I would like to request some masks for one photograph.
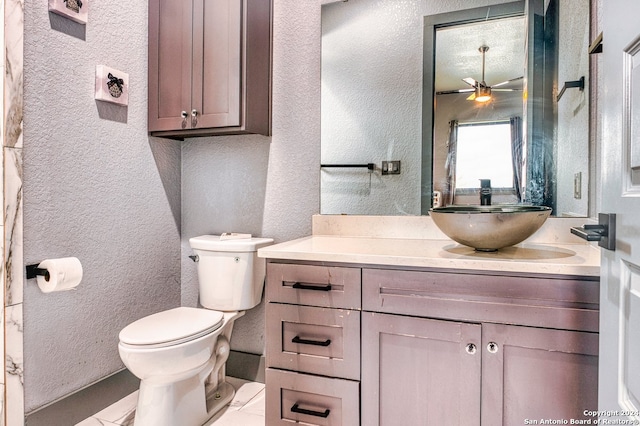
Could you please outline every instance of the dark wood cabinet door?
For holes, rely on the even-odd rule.
[[[192,90],[191,128],[233,127],[241,125],[240,102],[241,97],[242,15],[242,0],[194,0],[193,32],[194,48]]]
[[[271,134],[271,60],[272,0],[149,0],[149,42],[148,131],[155,136],[178,138],[224,134],[257,133],[267,135]]]
[[[566,421],[588,419],[584,414],[585,410],[597,410],[598,358],[598,333],[592,333],[524,327],[496,324],[483,324],[482,373],[482,426],[504,426],[528,424],[540,424],[541,419]],[[525,421],[534,420],[539,423]]]
[[[149,0],[149,15],[148,88],[149,104],[148,125],[149,131],[173,130],[190,127],[189,115],[191,111],[191,81],[193,56],[192,35],[192,25],[193,5],[191,1],[160,0]]]
[[[418,426],[423,425],[480,426],[481,325],[468,323],[435,320],[367,312],[362,312],[362,373],[361,386],[362,408],[361,417],[363,426],[395,426],[399,424]]]
[[[149,19],[149,131],[163,131],[240,126],[242,34],[242,0],[195,0],[186,2],[173,0],[150,0]]]

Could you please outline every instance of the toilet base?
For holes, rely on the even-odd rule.
[[[191,392],[179,392],[182,396],[179,401],[173,401],[175,394],[146,387],[142,384],[140,390],[139,398],[134,421],[134,426],[175,426],[179,424],[183,426],[201,426],[231,402],[235,394],[235,390],[232,385],[226,382],[222,382],[214,389],[208,390],[201,385],[193,387]],[[190,387],[188,380],[183,383],[174,386],[178,388],[184,385]],[[162,401],[158,400],[159,396]],[[179,423],[175,422],[179,419]]]
[[[244,311],[224,312],[224,323],[214,332],[191,341],[172,346],[151,349],[130,347],[120,343],[119,348],[120,354],[126,366],[141,379],[134,421],[134,426],[202,426],[232,400],[236,390],[225,379],[225,365],[229,355],[229,341],[235,319],[243,315]],[[165,370],[177,362],[181,368],[174,368],[169,375]],[[198,364],[193,361],[199,361],[209,358],[204,364]],[[190,366],[194,366],[189,369],[182,370]]]
[[[231,402],[235,394],[235,390],[232,385],[226,382],[223,382],[219,384],[217,389],[209,391],[207,389],[206,404],[207,410],[209,418],[213,417],[217,413],[225,406]]]

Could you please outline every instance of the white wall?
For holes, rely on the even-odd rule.
[[[180,146],[178,142],[149,138],[146,131],[147,99],[147,2],[89,2],[89,23],[85,27],[47,12],[47,1],[25,0],[24,152],[24,264],[37,263],[46,258],[77,256],[84,266],[84,279],[76,291],[46,294],[40,292],[34,280],[26,281],[24,292],[24,330],[25,408],[28,412],[123,368],[117,349],[119,331],[130,322],[145,315],[180,305]],[[95,68],[100,63],[128,73],[130,77],[129,107],[121,107],[94,101]]]
[[[44,295],[32,281],[25,287],[25,381],[27,413],[122,368],[117,351],[118,331],[135,319],[169,307],[197,304],[197,282],[187,242],[191,236],[234,230],[272,237],[281,242],[311,233],[311,216],[319,211],[320,1],[274,0],[273,137],[239,136],[195,139],[180,143],[146,136],[147,2],[118,4],[91,3],[88,25],[82,26],[48,13],[46,2],[25,1],[25,82],[24,251],[26,264],[53,257],[78,256],[86,272],[78,291]],[[131,86],[128,109],[93,101],[95,65],[103,64],[129,73]],[[261,305],[237,322],[232,343],[234,350],[263,353],[264,317]]]
[[[311,215],[318,213],[319,203],[320,123],[320,1],[274,0],[273,103],[273,136],[233,136],[191,139],[182,144],[182,305],[197,306],[197,278],[195,265],[186,257],[192,253],[187,239],[201,234],[228,232],[247,232],[257,236],[271,237],[280,242],[311,234]],[[264,303],[250,311],[235,324],[231,342],[232,349],[262,355],[264,347]]]

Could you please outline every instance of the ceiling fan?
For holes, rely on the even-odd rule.
[[[463,78],[462,80],[472,88],[436,92],[436,94],[448,94],[473,92],[466,100],[474,100],[478,102],[488,102],[492,97],[492,91],[518,91],[522,89],[504,88],[498,88],[512,82],[520,80],[524,78],[523,76],[504,81],[490,86],[485,83],[485,55],[489,48],[488,46],[483,45],[478,49],[482,54],[482,80],[478,81],[470,77]]]

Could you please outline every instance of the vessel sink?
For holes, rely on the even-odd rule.
[[[430,214],[434,222],[443,233],[453,240],[461,244],[472,247],[478,251],[493,251],[520,243],[539,229],[549,216],[552,208],[540,206],[510,205],[496,205],[494,206],[452,206],[432,208]]]

